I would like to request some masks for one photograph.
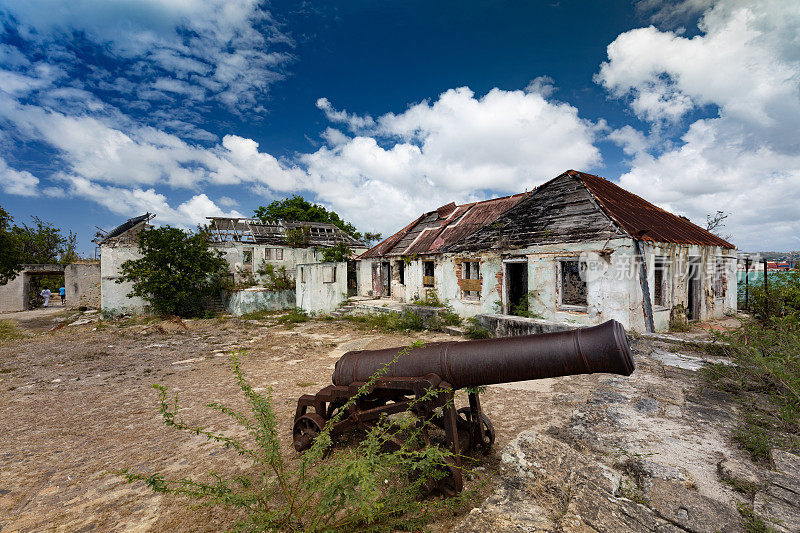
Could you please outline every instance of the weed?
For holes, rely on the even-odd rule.
[[[343,318],[363,327],[383,332],[414,331],[420,331],[426,329],[423,319],[419,315],[407,310],[400,313],[393,312],[356,315],[345,315]]]
[[[470,317],[467,321],[468,325],[466,329],[465,334],[468,338],[473,339],[483,339],[492,337],[490,330],[480,325],[476,317]]]
[[[283,315],[277,317],[278,322],[285,325],[292,325],[309,321],[310,318],[307,312],[301,308],[293,308],[287,313]]]
[[[12,340],[22,338],[25,336],[20,330],[14,321],[10,320],[0,320],[0,342]]]
[[[618,491],[618,496],[622,497],[643,505],[648,506],[651,504],[639,487],[634,483],[624,479],[620,484]]]
[[[420,298],[419,296],[414,296],[413,303],[417,305],[433,307],[446,307],[447,303],[440,300],[436,291],[431,289],[430,289],[425,292],[424,298]]]
[[[687,332],[692,329],[691,325],[685,320],[672,320],[669,324],[669,332]]]
[[[302,387],[307,387],[312,386],[316,383],[308,381],[307,381],[302,381],[297,383],[297,386]]]
[[[749,504],[738,502],[736,503],[741,519],[741,523],[743,528],[746,533],[773,533],[778,531],[765,523],[763,519],[755,513],[754,509]]]
[[[713,349],[716,355],[727,355],[735,365],[707,365],[704,371],[705,378],[714,386],[729,393],[740,402],[740,422],[733,436],[757,460],[768,460],[770,448],[776,446],[795,450],[800,444],[797,434],[800,429],[800,360],[797,356],[800,351],[800,324],[792,317],[772,318],[769,328],[754,320],[743,322],[739,330],[715,335],[725,343],[717,343]]]
[[[281,310],[258,310],[260,311],[255,311],[241,315],[239,318],[246,320],[262,320],[266,319],[273,318],[277,315],[285,312]]]
[[[295,282],[287,273],[285,266],[281,266],[276,269],[271,263],[262,262],[261,266],[256,273],[267,278],[266,282],[262,285],[266,288],[273,291],[278,291],[293,290],[295,287]]]

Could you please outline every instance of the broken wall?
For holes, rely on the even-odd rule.
[[[100,262],[87,262],[85,263],[74,263],[66,265],[64,272],[65,279],[66,299],[66,303],[71,307],[82,307],[99,308],[101,304],[101,267]]]
[[[321,263],[301,264],[297,265],[296,288],[296,305],[309,313],[330,313],[347,300],[347,262],[331,263]]]
[[[273,291],[263,288],[255,287],[231,292],[226,301],[226,308],[233,315],[238,316],[261,311],[271,311],[286,310],[294,308],[296,304],[295,290]]]

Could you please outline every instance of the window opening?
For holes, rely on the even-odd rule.
[[[577,260],[561,261],[561,303],[565,305],[588,306],[587,295],[587,287],[585,279],[586,264]]]

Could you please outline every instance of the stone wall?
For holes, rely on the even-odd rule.
[[[566,331],[576,329],[581,326],[569,324],[529,318],[498,314],[479,314],[477,318],[479,325],[487,329],[496,337],[505,337]]]

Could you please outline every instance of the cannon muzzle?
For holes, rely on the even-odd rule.
[[[335,386],[346,386],[356,382],[365,382],[387,364],[392,363],[383,377],[421,377],[434,373],[450,384],[454,389],[562,376],[595,373],[631,374],[635,368],[623,326],[613,319],[597,326],[563,332],[481,340],[431,343],[400,356],[397,361],[391,363],[403,348],[352,351],[345,354],[337,361],[332,379]]]

